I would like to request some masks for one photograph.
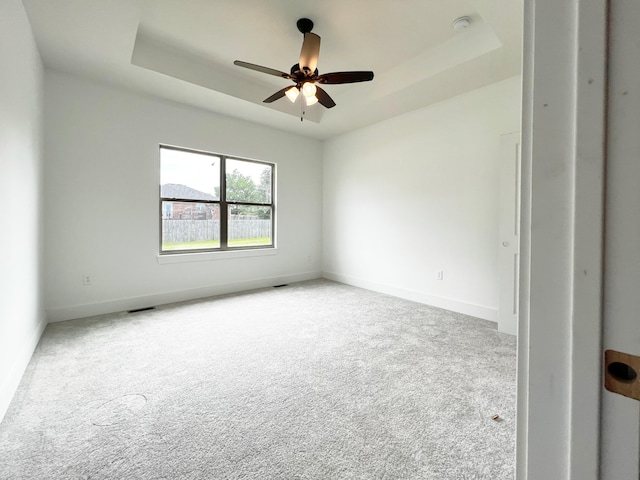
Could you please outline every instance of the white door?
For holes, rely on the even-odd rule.
[[[500,189],[499,212],[499,274],[500,278],[498,328],[500,332],[516,335],[518,320],[518,287],[520,207],[520,133],[515,133],[501,135],[500,158]]]
[[[610,1],[609,34],[608,101],[605,220],[604,309],[603,351],[609,349],[640,356],[640,35],[637,30],[640,23],[640,3],[636,0]],[[640,444],[640,402],[608,391],[602,391],[601,479],[638,480],[640,476],[639,460]]]

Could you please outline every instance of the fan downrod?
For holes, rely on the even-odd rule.
[[[297,28],[303,35],[312,31],[314,25],[313,21],[307,18],[302,18],[297,21]]]

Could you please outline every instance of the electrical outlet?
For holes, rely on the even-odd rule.
[[[90,275],[88,274],[83,274],[82,279],[83,285],[92,285],[92,280]]]
[[[437,274],[437,280],[443,280],[444,278],[444,271],[438,271]]]

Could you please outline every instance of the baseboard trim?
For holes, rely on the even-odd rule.
[[[16,392],[26,369],[32,357],[34,351],[46,327],[47,323],[44,318],[38,324],[35,330],[27,342],[18,352],[15,356],[15,360],[12,364],[7,375],[0,383],[0,421],[1,423]]]
[[[323,271],[323,278],[379,292],[414,301],[436,307],[498,323],[498,309],[486,306],[465,302],[459,300],[443,297],[431,295],[391,285],[379,283],[356,277],[327,271]]]
[[[87,304],[80,304],[67,307],[51,308],[46,309],[47,321],[51,323],[92,316],[125,311],[142,308],[196,299],[219,295],[239,292],[272,286],[287,283],[291,283],[322,278],[322,272],[314,271],[273,277],[268,277],[240,282],[216,284],[197,288],[165,292],[154,294],[121,298]]]

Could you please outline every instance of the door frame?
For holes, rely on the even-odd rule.
[[[521,243],[519,336],[518,341],[518,369],[516,475],[517,480],[535,480],[543,478],[597,480],[600,462],[600,420],[603,268],[604,178],[606,128],[607,0],[559,0],[555,1],[531,0],[524,3]]]

